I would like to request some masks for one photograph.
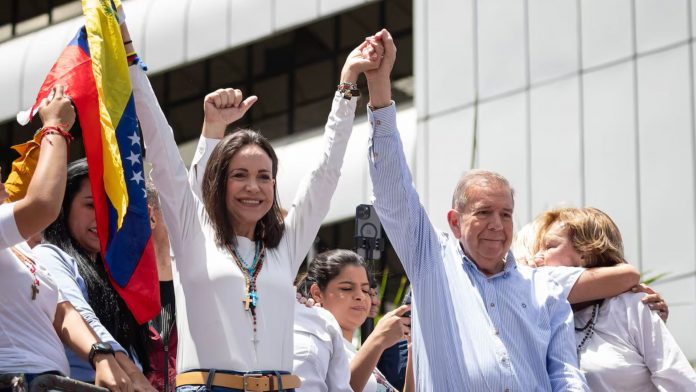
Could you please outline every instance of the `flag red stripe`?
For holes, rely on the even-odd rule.
[[[111,284],[117,291],[128,305],[137,322],[141,324],[146,322],[153,318],[159,311],[159,285],[155,284],[153,286],[152,282],[158,282],[158,275],[156,263],[148,262],[143,262],[146,260],[155,260],[154,248],[152,242],[152,237],[150,237],[139,262],[127,286],[122,288],[110,277]],[[140,303],[142,306],[134,306]],[[152,310],[156,310],[154,314]]]

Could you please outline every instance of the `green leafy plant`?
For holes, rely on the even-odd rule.
[[[669,273],[661,273],[651,276],[646,276],[652,272],[648,271],[645,271],[645,272],[641,274],[641,283],[642,283],[649,286],[650,285],[659,280],[660,280],[669,275]]]

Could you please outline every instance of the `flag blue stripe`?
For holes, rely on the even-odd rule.
[[[129,201],[121,228],[117,231],[115,225],[116,217],[110,213],[110,226],[109,241],[106,248],[106,261],[112,274],[113,280],[123,288],[127,285],[141,258],[151,234],[145,189],[144,172],[142,158],[142,144],[140,137],[132,93],[116,129],[116,138],[119,149]],[[126,159],[132,156],[138,159]]]

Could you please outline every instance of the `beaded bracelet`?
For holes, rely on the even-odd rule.
[[[40,143],[46,135],[58,135],[63,137],[68,145],[74,140],[74,137],[69,133],[61,128],[61,126],[65,127],[64,123],[59,126],[47,126],[43,127],[39,130],[40,134],[39,141]],[[52,142],[48,139],[48,143],[52,145]]]
[[[137,54],[138,53],[134,51],[126,54],[127,58],[127,62],[128,66],[138,65],[143,71],[147,71],[148,69],[147,65],[143,62]]]
[[[337,91],[342,94],[343,98],[349,100],[353,97],[357,97],[360,96],[360,91],[355,83],[349,82],[341,82],[337,87]]]

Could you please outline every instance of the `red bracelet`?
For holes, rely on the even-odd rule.
[[[75,139],[71,134],[67,132],[62,129],[65,125],[61,124],[56,126],[45,126],[40,129],[40,137],[39,142],[47,135],[53,134],[54,135],[59,135],[63,137],[68,145]],[[51,141],[48,142],[52,145]]]

